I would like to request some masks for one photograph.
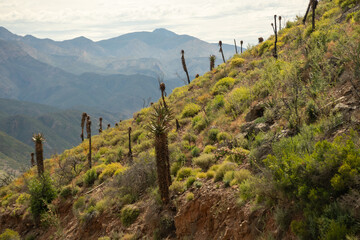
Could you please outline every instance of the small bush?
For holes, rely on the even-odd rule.
[[[201,188],[202,184],[203,183],[199,181],[195,181],[194,184],[196,188]]]
[[[231,181],[234,179],[234,171],[228,171],[224,174],[223,181],[226,187],[230,186]]]
[[[223,108],[225,104],[224,97],[223,95],[216,95],[212,102],[212,108],[217,110],[218,109]]]
[[[250,100],[250,92],[248,88],[242,87],[241,87],[233,89],[229,95],[229,96],[225,105],[225,107],[226,111],[236,117],[244,111],[248,105],[248,101]]]
[[[209,130],[208,133],[208,138],[210,142],[215,143],[217,140],[217,136],[219,132],[219,129],[213,128]]]
[[[202,155],[198,157],[193,159],[193,164],[197,165],[199,167],[204,171],[207,171],[210,166],[215,162],[215,155],[213,154],[202,154]]]
[[[84,181],[87,186],[92,186],[97,178],[97,174],[95,169],[94,168],[89,170],[84,174]]]
[[[189,117],[194,117],[199,111],[200,113],[201,108],[200,106],[194,103],[191,103],[187,104],[184,108],[182,112],[182,118]]]
[[[249,170],[245,169],[240,169],[239,171],[235,171],[234,174],[234,178],[237,182],[238,183],[240,184],[244,181],[250,178],[251,176],[251,172]]]
[[[226,132],[222,132],[217,134],[217,138],[218,142],[231,140],[231,135]]]
[[[306,109],[307,121],[308,123],[312,123],[316,122],[316,119],[317,121],[319,115],[319,111],[317,107],[314,102],[311,102],[311,101],[307,104]]]
[[[72,195],[72,187],[70,186],[67,186],[63,187],[60,193],[60,196],[65,199]]]
[[[204,153],[208,154],[216,150],[216,147],[211,145],[207,145],[207,147],[206,145],[203,151]]]
[[[5,230],[0,236],[0,240],[20,240],[20,236],[17,232],[10,229],[5,229]]]
[[[228,92],[234,85],[235,81],[233,78],[229,77],[225,77],[218,81],[212,89],[211,92],[215,95]]]
[[[210,170],[206,172],[206,175],[207,179],[211,179],[214,178],[214,177],[216,173],[215,171],[211,170]]]
[[[191,193],[187,193],[186,196],[186,200],[189,201],[193,200],[194,198],[194,194],[190,192]]]
[[[183,182],[178,181],[174,181],[170,187],[169,186],[170,191],[174,192],[175,193],[180,194],[184,192],[185,191],[185,187]]]
[[[191,155],[194,157],[198,157],[200,154],[201,150],[197,147],[196,146],[192,148],[194,149],[191,150]]]
[[[30,209],[35,219],[39,219],[40,215],[48,210],[48,206],[47,205],[53,200],[56,198],[56,190],[53,184],[52,180],[48,174],[44,174],[40,179],[36,177],[31,180],[28,187],[31,196],[30,201]]]
[[[189,167],[184,167],[180,169],[177,174],[177,178],[175,179],[180,180],[182,180],[187,178],[192,175],[194,175],[193,173],[193,169]]]
[[[229,162],[223,162],[216,171],[215,177],[214,180],[215,182],[220,181],[222,181],[224,176],[227,171],[231,171],[235,169],[236,168],[236,164]]]
[[[102,172],[99,177],[100,181],[103,181],[108,178],[113,176],[115,173],[116,172],[118,174],[125,170],[125,168],[119,163],[111,163],[107,165],[106,166]]]
[[[233,58],[230,63],[231,67],[240,67],[245,63],[245,59],[241,58]]]
[[[140,211],[138,207],[134,205],[126,205],[121,211],[121,220],[122,224],[126,227],[130,226],[131,224],[135,222],[140,213]]]
[[[191,176],[188,178],[187,179],[185,184],[187,189],[191,187],[196,180],[195,177]]]
[[[206,117],[201,116],[197,116],[193,118],[192,123],[193,129],[197,131],[198,132],[200,132],[206,128],[208,124],[208,119],[207,121]]]

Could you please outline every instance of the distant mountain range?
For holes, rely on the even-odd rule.
[[[53,154],[59,153],[80,143],[81,141],[80,137],[81,129],[80,122],[82,112],[74,109],[64,110],[59,109],[45,105],[0,98],[0,169],[6,165],[12,168],[18,169],[21,167],[29,166],[30,162],[30,153],[34,151],[34,145],[31,138],[33,134],[39,132],[43,133],[46,139],[44,146],[44,153],[45,157],[49,157]],[[113,127],[115,123],[120,121],[112,113],[100,112],[87,108],[86,111],[92,118],[92,130],[94,135],[98,134],[98,117],[103,117],[103,126],[105,129],[109,122]]]
[[[209,57],[212,53],[217,56],[217,65],[222,62],[217,44],[212,44],[187,35],[179,35],[165,29],[157,29],[152,32],[138,32],[126,34],[115,38],[95,42],[84,37],[63,41],[54,41],[50,39],[39,39],[31,35],[21,36],[12,33],[0,26],[0,139],[0,160],[7,165],[17,169],[25,163],[29,164],[29,152],[33,147],[31,140],[32,133],[43,132],[46,138],[45,151],[47,156],[73,146],[80,141],[79,135],[81,112],[87,112],[94,117],[95,123],[100,116],[113,125],[115,121],[130,117],[134,111],[138,110],[150,99],[155,102],[160,95],[157,79],[162,78],[166,84],[168,94],[175,87],[183,85],[186,77],[181,64],[181,56],[180,51],[184,49],[187,66],[192,79],[197,74],[202,74],[209,70]],[[225,58],[230,58],[235,53],[234,46],[223,44]]]

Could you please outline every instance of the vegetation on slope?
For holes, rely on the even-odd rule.
[[[184,195],[188,203],[195,200],[193,188],[201,189],[204,184],[215,184],[218,190],[231,186],[237,189],[238,206],[250,206],[253,212],[258,211],[263,221],[258,221],[256,236],[260,239],[334,239],[355,239],[360,236],[360,212],[359,205],[360,173],[359,101],[360,11],[359,2],[354,0],[340,1],[320,1],[316,11],[316,28],[314,32],[311,25],[302,26],[301,19],[287,23],[286,27],[278,32],[277,47],[278,59],[273,58],[274,36],[194,80],[188,85],[176,89],[166,99],[166,104],[172,108],[174,119],[170,121],[171,128],[168,135],[172,183],[170,187],[171,205],[181,208],[181,199]],[[154,138],[148,128],[154,108],[149,106],[134,114],[134,118],[124,121],[92,138],[92,153],[93,169],[88,169],[86,162],[89,146],[88,139],[76,147],[45,161],[45,169],[51,173],[52,184],[59,193],[58,199],[47,205],[46,210],[40,217],[42,226],[51,226],[55,237],[68,230],[67,222],[59,216],[64,206],[70,205],[78,228],[91,231],[98,221],[103,221],[113,227],[107,230],[100,226],[92,236],[111,236],[115,238],[137,238],[144,234],[158,239],[174,235],[173,208],[162,207],[156,180]],[[28,207],[32,198],[28,189],[28,182],[35,178],[36,169],[32,169],[0,191],[1,207],[1,217],[5,218],[12,214],[29,218]],[[129,143],[128,131],[131,126],[132,159],[131,164],[127,156]],[[266,225],[269,218],[274,220],[274,229]],[[134,224],[148,225],[138,231]],[[181,128],[177,131],[176,126],[177,119]],[[41,233],[41,229],[32,231]]]

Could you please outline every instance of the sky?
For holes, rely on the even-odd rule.
[[[152,31],[157,28],[165,28],[179,34],[187,34],[209,42],[217,42],[221,40],[225,43],[233,44],[234,37],[237,41],[242,40],[246,43],[255,44],[259,36],[266,38],[273,33],[271,26],[274,14],[281,15],[285,21],[292,20],[297,16],[303,15],[307,7],[308,1],[300,0],[205,0],[132,0],[128,1],[110,0],[0,0],[0,25],[6,28],[13,33],[20,35],[25,35],[29,34],[39,38],[49,38],[60,41],[82,36],[86,37],[95,41],[116,37],[125,33],[143,31]]]

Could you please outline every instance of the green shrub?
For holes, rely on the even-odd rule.
[[[226,132],[221,132],[217,134],[217,138],[218,142],[231,140],[232,136],[231,138],[231,135]]]
[[[5,229],[5,230],[0,236],[0,240],[19,240],[21,239],[19,233],[17,233],[17,232],[10,229]]]
[[[191,191],[190,193],[187,193],[186,196],[186,200],[189,201],[193,200],[194,199],[194,195]]]
[[[134,205],[126,205],[121,211],[121,220],[122,224],[126,227],[130,226],[131,224],[135,222],[140,213],[140,211],[138,207]]]
[[[213,154],[202,154],[202,155],[196,158],[193,158],[193,164],[197,165],[199,167],[204,171],[207,171],[210,166],[215,162],[215,155]]]
[[[212,89],[211,92],[215,95],[228,92],[234,85],[235,81],[233,78],[229,77],[225,77],[218,81]]]
[[[244,180],[239,186],[239,194],[241,201],[247,201],[255,197],[254,188],[250,179],[246,179],[248,180]]]
[[[84,174],[84,181],[87,186],[89,186],[93,185],[95,181],[97,178],[97,173],[95,169],[93,168],[89,170]]]
[[[194,103],[191,103],[187,104],[184,108],[182,112],[182,118],[189,117],[194,117],[199,111],[200,113],[201,108],[200,106]]]
[[[213,128],[209,130],[208,133],[208,138],[210,142],[215,143],[217,140],[217,136],[219,132],[219,129]]]
[[[224,174],[223,181],[226,187],[230,186],[230,182],[234,179],[234,171],[228,171]]]
[[[177,179],[178,180],[182,180],[187,178],[192,175],[194,175],[194,172],[192,168],[188,167],[183,167],[178,171],[177,176],[176,180]]]
[[[224,176],[227,171],[231,171],[235,169],[237,165],[231,162],[223,162],[216,171],[215,177],[214,180],[215,182],[220,181],[222,181]]]
[[[208,124],[208,119],[207,121],[206,117],[200,116],[198,115],[193,118],[192,123],[193,129],[197,131],[198,132],[200,132],[206,128]]]
[[[216,147],[211,145],[207,145],[207,147],[206,145],[203,151],[204,153],[208,154],[216,150],[217,148]]]
[[[191,187],[196,180],[196,178],[192,176],[188,177],[185,184],[187,189]]]
[[[73,191],[72,192],[72,188],[69,184],[68,186],[63,187],[60,193],[60,196],[65,199],[72,195]]]
[[[75,211],[79,210],[83,210],[85,206],[85,197],[81,196],[83,197],[79,197],[73,204],[73,210]]]
[[[245,63],[245,59],[241,58],[233,58],[230,63],[231,67],[240,67]]]
[[[211,179],[214,178],[214,177],[216,173],[215,171],[211,170],[210,170],[206,172],[206,175],[207,179]]]
[[[179,162],[173,162],[175,163],[171,164],[170,171],[171,175],[176,176],[179,170],[179,169],[184,165]]]
[[[319,115],[320,114],[318,109],[314,102],[310,101],[307,105],[306,108],[307,122],[309,123],[313,123],[318,119]]]
[[[191,151],[192,156],[194,157],[198,157],[199,156],[201,151],[198,147],[194,146],[192,150]]]
[[[226,111],[236,117],[240,114],[246,109],[248,105],[248,101],[250,100],[250,92],[248,88],[243,87],[239,87],[232,90],[227,99],[225,106]]]
[[[202,184],[203,183],[199,181],[195,181],[194,184],[196,188],[201,188]]]
[[[244,181],[250,178],[251,176],[251,172],[249,170],[245,169],[240,169],[239,171],[235,171],[234,174],[234,178],[237,182],[238,183],[240,184]]]
[[[185,187],[183,182],[177,181],[173,181],[172,185],[169,187],[170,191],[174,192],[175,193],[180,194],[184,192],[185,191]]]
[[[212,108],[216,110],[219,109],[223,108],[225,104],[224,97],[225,96],[218,94],[220,95],[216,95],[214,99],[212,101],[212,105],[211,103]]]
[[[33,215],[35,219],[39,219],[40,215],[48,210],[48,206],[47,205],[53,200],[56,198],[56,190],[53,184],[52,180],[48,174],[44,174],[39,178],[35,177],[30,181],[28,186],[31,197],[30,200],[30,210]]]
[[[183,140],[189,141],[187,142],[191,143],[195,143],[197,138],[198,137],[194,134],[190,132],[188,132],[184,135]]]

